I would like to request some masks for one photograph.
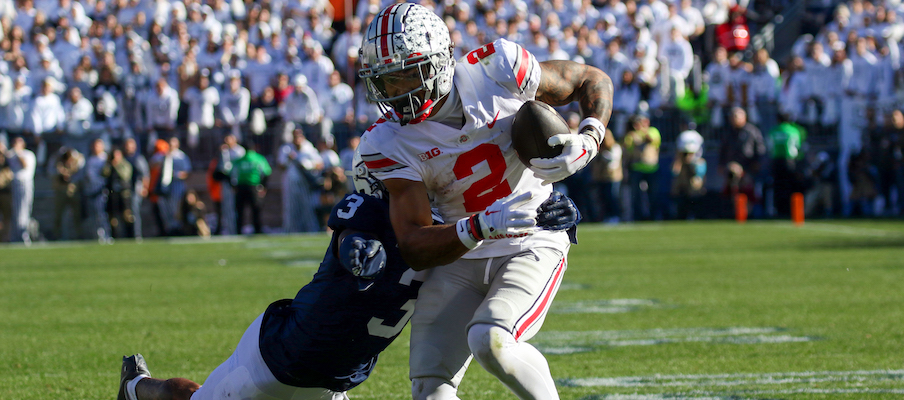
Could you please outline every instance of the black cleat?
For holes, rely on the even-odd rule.
[[[121,378],[117,400],[127,400],[126,390],[126,386],[129,381],[140,375],[151,376],[146,363],[141,353],[130,356],[123,356],[121,372]]]

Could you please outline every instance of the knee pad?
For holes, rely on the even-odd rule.
[[[517,343],[511,333],[499,326],[487,324],[475,324],[468,330],[468,343],[472,353],[479,363],[492,373],[501,368],[498,359],[502,351],[507,347],[513,346]]]
[[[457,390],[449,381],[439,378],[428,377],[426,378],[412,378],[412,396],[413,400],[460,400],[457,396]]]

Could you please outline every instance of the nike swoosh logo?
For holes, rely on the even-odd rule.
[[[580,159],[587,154],[587,150],[585,149],[583,149],[582,152],[582,154],[573,161],[571,163],[577,162]]]
[[[502,210],[489,211],[488,209],[486,212],[485,210],[485,215],[488,216],[492,214],[500,212]]]
[[[499,112],[498,110],[495,116],[493,121],[487,124],[487,127],[490,129],[492,129],[494,126],[498,118]]]

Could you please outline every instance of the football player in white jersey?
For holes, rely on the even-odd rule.
[[[369,170],[386,184],[391,196],[390,213],[401,251],[409,266],[434,267],[421,290],[412,321],[410,368],[413,399],[456,399],[458,386],[472,357],[522,399],[558,399],[556,390],[546,359],[526,341],[539,330],[563,276],[570,236],[536,212],[543,201],[574,211],[565,197],[552,194],[552,184],[584,168],[597,153],[611,112],[613,87],[610,78],[599,69],[568,61],[539,62],[520,45],[501,39],[470,52],[456,63],[448,30],[440,18],[424,6],[402,3],[388,6],[374,18],[363,38],[359,75],[366,82],[369,100],[377,102],[386,114],[365,133],[359,148]],[[577,133],[564,132],[549,139],[550,145],[564,145],[563,155],[548,159],[532,159],[530,169],[519,161],[511,142],[512,119],[523,103],[536,99],[557,107],[578,100],[584,118]],[[431,206],[435,207],[449,224],[432,225]]]

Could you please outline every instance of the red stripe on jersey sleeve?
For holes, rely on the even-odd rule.
[[[528,71],[528,66],[530,65],[531,57],[530,53],[526,49],[522,48],[521,49],[522,52],[520,65],[516,77],[516,81],[519,87],[523,87],[523,83]]]
[[[393,166],[398,164],[398,163],[388,158],[385,158],[372,161],[365,161],[365,164],[368,169],[377,169],[389,167]]]

